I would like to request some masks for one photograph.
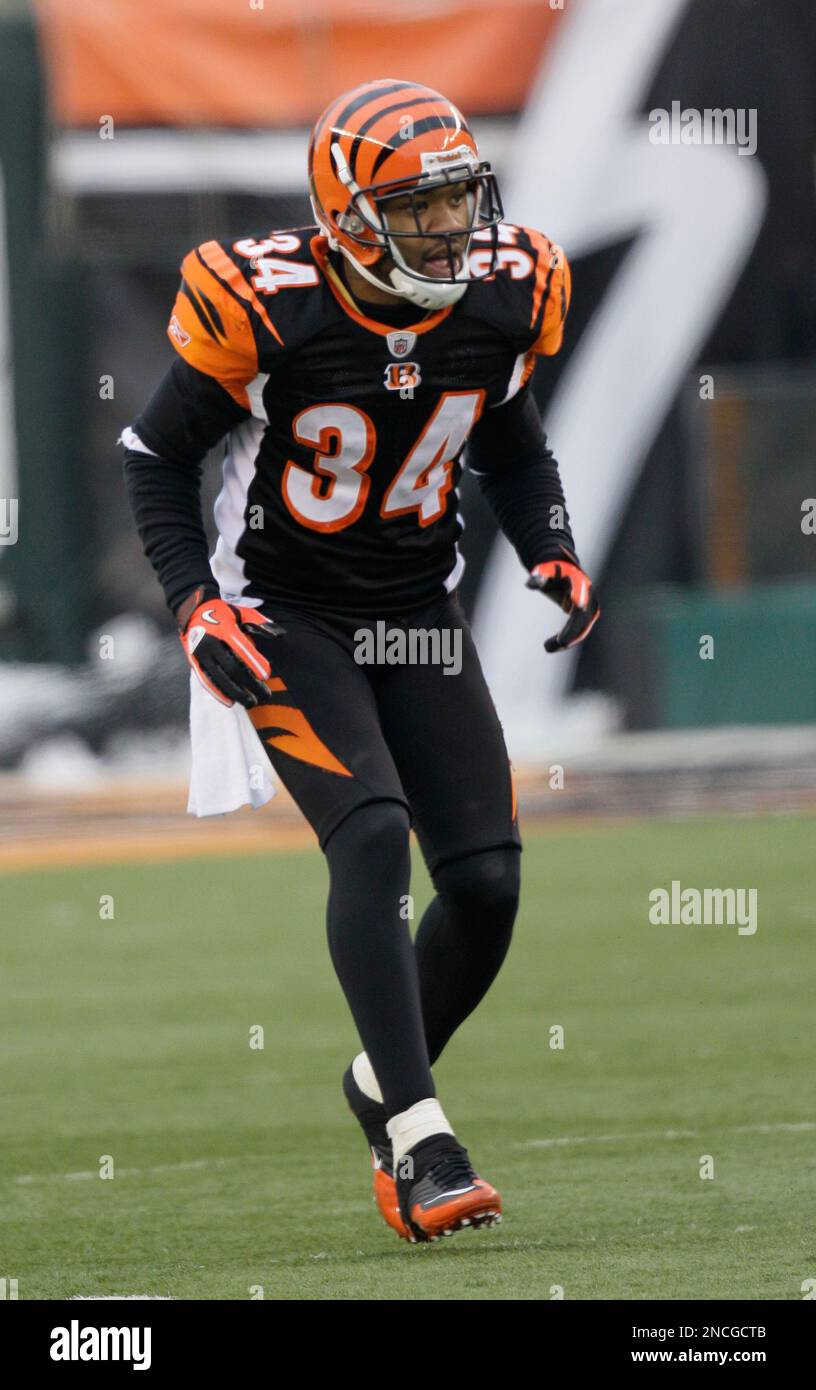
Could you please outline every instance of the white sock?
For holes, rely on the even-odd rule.
[[[381,1091],[366,1053],[362,1052],[355,1057],[352,1064],[353,1077],[357,1085],[364,1094],[374,1101],[382,1103],[383,1099]]]
[[[396,1175],[400,1161],[409,1150],[422,1141],[434,1135],[443,1134],[453,1135],[453,1131],[437,1099],[427,1098],[416,1103],[407,1110],[392,1117],[387,1123],[387,1131],[392,1141],[394,1169]]]

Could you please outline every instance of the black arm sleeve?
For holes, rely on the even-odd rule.
[[[468,440],[466,460],[504,533],[528,570],[545,560],[562,557],[560,545],[565,545],[574,555],[575,550],[557,463],[547,443],[536,402],[529,389],[524,389],[507,404],[489,409],[478,421]]]
[[[199,585],[204,589],[203,597],[218,597],[219,590],[209,565],[209,548],[202,520],[200,490],[202,463],[209,449],[249,414],[213,379],[176,358],[147,405],[130,427],[155,457],[127,447],[124,458],[125,479],[132,512],[146,555],[156,572],[172,613]]]

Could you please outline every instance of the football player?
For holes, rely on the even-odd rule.
[[[559,350],[571,290],[565,253],[537,231],[505,223],[496,179],[458,109],[439,93],[413,82],[382,78],[339,96],[317,120],[308,147],[308,180],[316,226],[204,243],[187,255],[168,330],[177,358],[142,412],[123,433],[127,482],[136,525],[178,624],[189,663],[214,700],[244,705],[274,768],[315,830],[329,868],[329,950],[363,1046],[343,1076],[343,1091],[369,1142],[377,1204],[389,1225],[408,1241],[424,1241],[500,1219],[501,1197],[474,1169],[436,1096],[431,1068],[453,1033],[484,997],[507,953],[518,903],[520,846],[514,788],[503,735],[456,592],[463,568],[456,488],[464,455],[535,588],[559,604],[567,619],[545,648],[557,652],[584,640],[599,615],[596,591],[578,562],[558,473],[529,386],[535,363]],[[399,634],[444,632],[462,646],[458,675],[439,662],[361,661],[360,643],[380,622]],[[203,457],[224,435],[228,437],[212,558],[202,528],[198,483]],[[409,885],[409,830],[413,825],[436,891],[412,942],[405,914]]]

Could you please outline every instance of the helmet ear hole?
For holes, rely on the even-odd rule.
[[[363,234],[366,229],[362,219],[354,212],[339,213],[335,211],[334,216],[339,226],[350,234],[359,236]]]

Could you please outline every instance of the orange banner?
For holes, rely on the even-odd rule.
[[[338,92],[373,77],[392,76],[419,81],[441,90],[467,113],[496,113],[520,110],[545,48],[564,12],[544,0],[418,0],[388,9],[379,0],[34,0],[50,81],[52,110],[59,125],[95,126],[103,115],[127,125],[212,125],[266,127],[309,124]]]

